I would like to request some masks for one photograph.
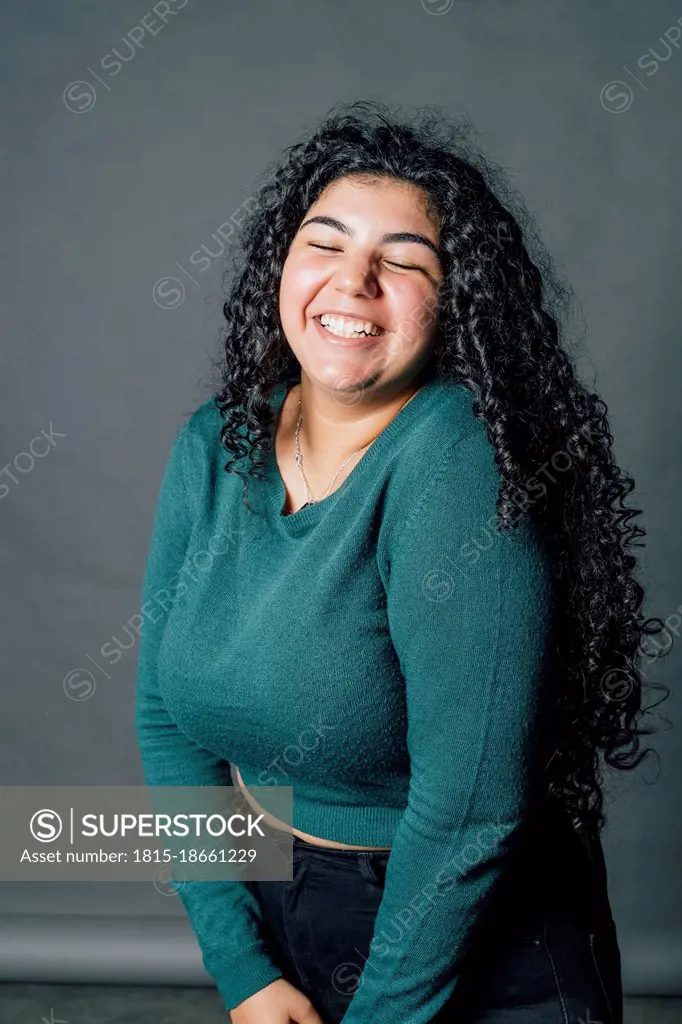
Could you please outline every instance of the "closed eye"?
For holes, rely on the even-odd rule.
[[[384,261],[387,265],[406,270],[417,270],[423,272],[423,268],[417,266],[398,263],[394,261]],[[336,247],[327,246],[317,243],[310,242],[308,244],[312,247],[325,251],[343,251]]]

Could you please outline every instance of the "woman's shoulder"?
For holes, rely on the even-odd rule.
[[[182,426],[181,430],[191,437],[199,440],[208,441],[215,440],[216,431],[219,435],[223,420],[213,395],[198,405],[186,418]]]
[[[495,461],[495,450],[488,437],[487,422],[474,414],[474,394],[463,385],[441,379],[428,385],[430,394],[409,430],[402,435],[400,445],[393,451],[387,468],[379,548],[389,556],[393,547],[406,532],[410,522],[422,521],[426,530],[432,530],[436,524],[445,531],[453,531],[473,499],[476,506],[476,516],[484,519],[494,511],[499,478]]]
[[[392,472],[394,484],[407,487],[421,483],[446,466],[464,462],[473,463],[480,473],[495,477],[494,447],[489,437],[487,420],[475,415],[475,394],[463,384],[444,379],[440,379],[428,385],[432,392],[431,399],[411,430],[407,434]]]
[[[185,479],[194,492],[201,486],[201,482],[216,476],[221,463],[225,459],[226,453],[221,443],[220,436],[221,428],[224,422],[214,398],[210,397],[202,402],[190,412],[186,413],[177,430],[174,445],[183,463]]]
[[[178,436],[187,449],[191,452],[194,459],[204,462],[211,462],[225,452],[221,444],[220,435],[224,421],[213,395],[212,396],[200,404],[186,416],[178,431]]]

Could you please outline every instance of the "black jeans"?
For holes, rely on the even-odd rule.
[[[590,840],[590,850],[576,837],[562,840],[562,850],[554,849],[554,860],[547,861],[550,851],[536,848],[540,861],[529,855],[518,869],[509,873],[506,889],[501,890],[465,960],[457,987],[433,1022],[472,1024],[622,1024],[622,998],[620,953],[607,895],[605,868],[599,838]],[[310,998],[325,1024],[339,1024],[356,989],[359,975],[368,957],[374,922],[381,900],[389,852],[327,849],[293,837],[293,881],[249,881],[262,908],[270,952],[286,979]]]

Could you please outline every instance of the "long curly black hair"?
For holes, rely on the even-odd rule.
[[[246,506],[249,475],[257,476],[272,447],[274,415],[268,400],[277,381],[300,378],[300,368],[282,330],[278,309],[279,283],[288,249],[308,208],[331,182],[346,175],[386,176],[420,187],[438,221],[445,273],[433,317],[433,373],[465,385],[474,395],[474,414],[485,419],[501,479],[497,503],[497,529],[512,530],[523,515],[532,515],[542,526],[553,562],[553,706],[540,745],[544,797],[567,812],[576,831],[601,829],[605,826],[603,767],[632,771],[651,750],[641,750],[639,737],[655,731],[643,723],[655,704],[645,708],[642,694],[647,685],[671,693],[663,683],[649,684],[641,666],[647,640],[666,629],[661,619],[642,617],[643,589],[633,576],[637,559],[629,551],[646,532],[633,521],[642,511],[623,504],[635,483],[615,462],[605,403],[578,380],[567,350],[560,342],[558,324],[570,295],[539,240],[523,203],[511,193],[503,174],[469,141],[474,130],[467,120],[452,121],[434,105],[402,117],[384,104],[361,101],[337,105],[309,135],[284,151],[281,161],[266,171],[255,195],[242,205],[247,213],[234,244],[234,266],[226,272],[227,299],[222,309],[228,325],[219,357],[220,388],[213,396],[224,421],[219,439],[230,457],[224,469],[242,475]]]

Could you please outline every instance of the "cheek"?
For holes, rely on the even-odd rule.
[[[321,286],[320,277],[320,272],[300,261],[290,260],[284,263],[280,287],[280,309],[283,316],[292,317],[300,317]]]
[[[395,298],[395,304],[396,318],[399,325],[398,333],[403,336],[406,342],[417,343],[431,334],[436,315],[437,301],[432,290],[415,285],[406,287]]]

